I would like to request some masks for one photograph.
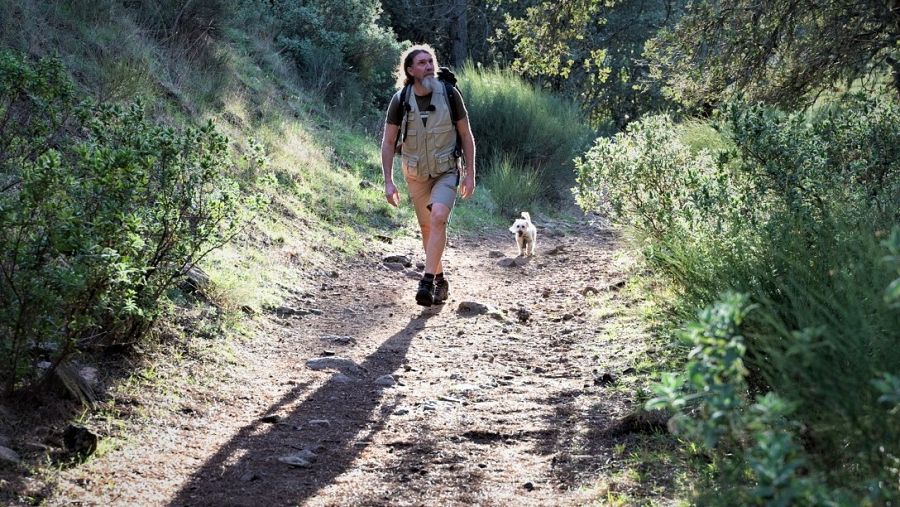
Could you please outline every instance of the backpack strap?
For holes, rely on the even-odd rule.
[[[462,154],[462,144],[461,137],[457,128],[455,119],[458,115],[457,105],[455,100],[456,86],[448,80],[442,80],[445,88],[445,94],[451,113],[451,121],[453,124],[456,135],[456,145],[453,152],[455,158],[461,158]]]
[[[410,85],[407,84],[401,89],[399,99],[399,105],[405,110],[402,119],[402,129],[398,129],[397,139],[395,142],[395,150],[397,154],[402,154],[402,143],[404,142],[407,135],[408,127],[408,116],[411,110],[411,108],[407,101],[408,92]]]

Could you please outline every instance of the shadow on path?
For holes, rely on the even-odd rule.
[[[383,390],[371,382],[380,375],[394,373],[403,364],[413,338],[422,330],[434,311],[425,311],[384,342],[361,365],[367,372],[365,376],[343,383],[333,377],[302,400],[308,384],[302,384],[293,388],[266,412],[285,415],[277,424],[271,425],[257,420],[243,428],[199,469],[171,501],[170,506],[215,505],[219,506],[296,505],[304,502],[353,466],[354,461],[367,446],[371,437],[382,429],[391,410],[387,407],[374,414],[383,396]],[[278,461],[279,457],[294,454],[304,449],[310,449],[317,453],[317,461],[308,468],[295,468]],[[327,420],[327,423],[309,424],[315,420]]]

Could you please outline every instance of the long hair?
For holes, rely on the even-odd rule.
[[[406,85],[414,83],[414,78],[407,73],[406,69],[412,65],[415,57],[420,53],[425,52],[429,53],[434,61],[434,68],[438,69],[438,63],[435,51],[429,44],[418,44],[410,47],[402,54],[397,68],[395,72],[396,81],[395,85],[397,89],[401,89]]]

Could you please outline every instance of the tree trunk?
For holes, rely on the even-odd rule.
[[[467,7],[466,0],[454,0],[454,6],[451,19],[450,27],[452,51],[452,63],[454,67],[458,69],[463,66],[468,55]]]

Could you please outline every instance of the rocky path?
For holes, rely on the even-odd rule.
[[[445,305],[424,309],[412,301],[423,255],[412,239],[395,243],[318,278],[315,287],[294,291],[278,312],[259,317],[269,337],[236,347],[225,376],[211,384],[185,382],[174,374],[172,392],[162,394],[156,411],[146,407],[147,427],[114,450],[66,472],[47,504],[124,505],[575,505],[597,501],[591,485],[615,464],[614,440],[600,436],[627,408],[623,396],[600,385],[597,368],[616,348],[596,340],[605,320],[592,315],[585,299],[594,292],[613,291],[623,276],[613,270],[614,236],[596,226],[586,225],[541,230],[536,257],[516,259],[514,241],[503,234],[451,241],[445,267],[451,282],[451,297]],[[412,267],[383,262],[388,254],[409,255]]]

